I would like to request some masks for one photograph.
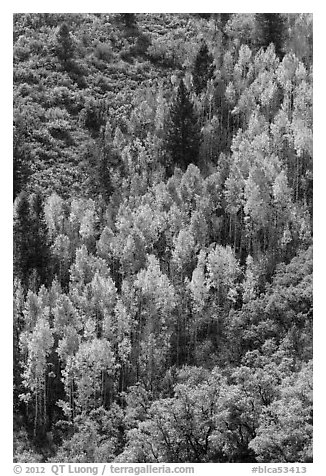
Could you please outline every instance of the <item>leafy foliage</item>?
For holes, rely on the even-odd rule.
[[[312,17],[304,14],[126,14],[15,14],[14,19],[14,367],[15,461],[25,462],[312,462]]]

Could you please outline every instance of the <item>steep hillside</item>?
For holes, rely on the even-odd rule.
[[[312,193],[313,189],[312,112],[312,15],[302,14],[19,14],[14,17],[14,444],[16,462],[130,462],[134,463],[241,462],[312,462]]]

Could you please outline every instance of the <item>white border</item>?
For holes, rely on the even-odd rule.
[[[323,383],[325,372],[325,321],[325,304],[323,298],[325,291],[325,265],[326,215],[324,211],[325,198],[325,154],[321,153],[324,147],[325,125],[324,117],[325,81],[324,67],[325,61],[325,17],[322,2],[284,1],[274,1],[269,4],[256,1],[244,2],[236,1],[222,2],[202,1],[198,4],[194,3],[167,0],[162,4],[145,1],[134,3],[122,0],[115,5],[106,1],[80,2],[60,1],[48,5],[41,1],[14,1],[10,4],[4,5],[0,16],[1,54],[1,133],[1,154],[3,172],[1,176],[0,190],[1,198],[1,267],[0,282],[2,310],[0,322],[2,372],[1,377],[2,388],[0,405],[1,413],[1,454],[0,467],[4,466],[2,474],[12,474],[12,314],[12,91],[12,14],[16,12],[113,12],[192,12],[301,12],[314,14],[314,155],[315,159],[314,174],[314,306],[315,310],[314,337],[314,411],[315,415],[314,434],[314,464],[309,466],[307,474],[322,475],[326,471],[323,467],[325,434],[325,391]],[[223,465],[207,464],[196,468],[196,474],[249,474],[251,465],[243,464]]]

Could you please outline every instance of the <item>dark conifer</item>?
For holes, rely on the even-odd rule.
[[[224,32],[225,27],[227,23],[230,19],[232,15],[231,13],[220,13],[220,22],[221,28]]]
[[[25,187],[29,177],[30,173],[30,168],[28,163],[27,154],[25,149],[18,135],[14,133],[13,158],[13,198],[14,200]]]
[[[202,43],[195,60],[193,71],[193,79],[194,89],[196,94],[200,94],[206,86],[208,80],[212,78],[214,69],[213,62],[213,56],[209,52],[206,42],[202,40]]]
[[[106,203],[108,202],[112,193],[113,189],[112,190],[111,171],[112,163],[116,159],[116,155],[114,150],[106,145],[100,142],[94,144],[94,149],[92,152],[91,163],[91,167],[90,171],[91,173],[89,187],[93,192],[93,194],[101,194]]]
[[[23,191],[17,198],[14,203],[13,241],[13,258],[14,276],[18,278],[23,284],[27,284],[28,277],[31,266],[31,259],[30,248],[31,250],[30,235],[31,221],[28,197],[27,193]]]
[[[56,53],[60,61],[64,63],[68,62],[73,58],[75,47],[72,39],[70,33],[68,25],[64,22],[60,27],[57,34],[56,38],[57,40]]]
[[[134,13],[122,13],[121,15],[121,19],[122,19],[124,23],[127,28],[131,28],[136,26],[136,14]]]
[[[172,164],[180,167],[185,170],[190,163],[196,163],[198,159],[200,140],[200,131],[195,111],[188,92],[182,79],[178,88],[176,97],[170,108],[168,120],[166,126],[166,149],[169,155],[172,160]]]
[[[43,206],[42,199],[38,193],[29,198],[27,193],[23,191],[16,199],[14,205],[14,275],[20,279],[23,285],[27,285],[30,278],[35,273],[40,284],[47,282],[47,270],[49,254],[48,253],[46,225],[44,219]]]
[[[267,48],[272,42],[275,47],[275,52],[279,57],[283,57],[283,52],[285,36],[285,19],[283,15],[278,13],[260,13],[256,14],[257,32],[257,47]]]
[[[36,271],[41,284],[46,284],[49,278],[48,273],[50,252],[49,251],[47,227],[44,216],[43,198],[39,193],[36,193],[31,196],[30,203],[30,208],[31,226],[30,230],[31,238],[30,240],[31,244],[31,265]]]

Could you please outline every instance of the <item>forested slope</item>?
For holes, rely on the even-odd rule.
[[[14,453],[19,462],[312,462],[312,16],[305,14],[19,14],[14,16]]]

